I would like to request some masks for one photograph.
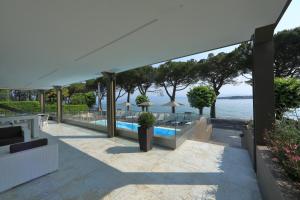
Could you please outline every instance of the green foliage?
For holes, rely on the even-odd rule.
[[[267,134],[267,139],[266,137],[267,144],[270,148],[274,156],[273,161],[278,162],[282,167],[285,171],[288,176],[292,179],[300,182],[300,126],[299,121],[287,120],[286,119],[281,121],[277,121],[275,125],[275,129]]]
[[[147,92],[154,82],[155,78],[155,72],[156,72],[152,66],[146,66],[142,67],[139,68],[135,69],[134,68],[136,75],[137,73],[137,80],[136,78],[137,84],[137,86],[139,91],[141,95],[146,95],[147,93]]]
[[[24,112],[31,113],[39,113],[40,111],[40,105],[39,101],[1,101],[0,104],[1,105],[7,106]],[[66,112],[73,112],[88,111],[88,106],[84,104],[80,105],[63,105],[63,111]],[[46,112],[56,112],[56,104],[46,104]]]
[[[47,90],[46,93],[46,102],[51,103],[55,103],[56,101],[56,90],[54,89],[49,89],[51,90]],[[62,88],[62,93],[63,99],[67,99],[65,98],[69,97],[69,92],[68,88]]]
[[[51,103],[53,104],[46,104],[45,107],[45,112],[48,113],[52,113],[56,112],[56,107],[57,107],[56,103]],[[64,109],[64,106],[63,107]]]
[[[86,104],[81,104],[83,105],[63,105],[63,112],[66,113],[75,113],[83,111],[88,111],[89,108],[88,107]]]
[[[187,62],[174,62],[170,61],[163,64],[159,66],[156,71],[156,77],[155,81],[158,86],[161,86],[165,88],[171,87],[173,90],[178,91],[182,90],[189,86],[191,84],[196,82],[197,80],[195,74],[194,67],[196,63],[194,60],[191,60]],[[170,97],[174,97],[172,93],[167,90],[166,91],[167,95]]]
[[[51,103],[55,103],[56,101],[56,93],[55,89],[49,89],[51,90],[47,90],[46,93],[46,102]]]
[[[143,113],[139,115],[138,122],[138,123],[140,126],[148,128],[153,126],[156,121],[156,119],[152,113],[147,112],[143,112]]]
[[[91,79],[86,81],[85,86],[86,90],[89,91],[94,91],[98,90],[98,82],[100,85],[100,89],[101,91],[106,89],[107,79],[107,78],[103,76],[101,77],[100,77],[96,79]]]
[[[65,99],[65,98],[70,96],[69,93],[69,92],[68,88],[64,87],[63,89],[62,87],[62,95],[64,99]]]
[[[88,107],[91,108],[96,102],[96,97],[94,93],[95,92],[88,92],[86,93],[85,94],[85,101]]]
[[[210,54],[209,54],[207,59],[199,60],[197,68],[196,66],[198,76],[200,80],[202,80],[210,85],[213,89],[217,97],[221,93],[218,91],[222,88],[221,87],[227,84],[231,84],[236,83],[234,79],[238,76],[240,71],[241,71],[240,67],[236,62],[236,58],[235,53],[223,53],[223,52],[216,55]],[[211,111],[210,115],[211,119],[216,117],[215,106],[215,101],[214,101],[211,106]]]
[[[75,84],[71,84],[68,88],[69,92],[70,97],[71,96],[75,93],[82,93],[86,92],[86,87],[85,83],[73,83]]]
[[[85,82],[85,87],[87,91],[93,91],[97,90],[97,86],[98,82],[97,79],[90,79]]]
[[[202,115],[203,109],[204,107],[208,107],[212,105],[216,98],[216,96],[213,89],[211,87],[207,86],[199,86],[192,88],[187,94],[188,100],[191,106],[196,108],[199,109],[199,114]]]
[[[244,74],[248,74],[252,72],[253,64],[253,51],[251,42],[243,42],[233,51],[232,52],[233,55],[236,63]]]
[[[234,77],[235,78],[239,75],[240,69],[238,65],[236,65],[235,55],[232,53],[220,53],[216,55],[210,54],[207,59],[199,61],[197,69],[199,79],[203,80],[211,85],[215,92],[217,96],[219,95],[219,91],[222,86],[227,84],[231,84],[235,83]]]
[[[66,113],[77,113],[83,111],[88,111],[88,106],[86,104],[76,105],[65,105],[67,104],[63,105],[63,112]],[[47,111],[45,112],[49,112],[51,113],[56,112],[56,104],[46,104],[45,110]]]
[[[30,113],[35,113],[40,111],[40,106],[38,101],[3,101],[5,102],[0,102],[0,105],[2,105],[15,109],[25,112]]]
[[[281,31],[275,34],[274,37],[275,61],[274,59],[275,66],[274,71],[275,77],[289,77],[300,78],[300,27],[294,29]]]
[[[197,74],[195,70],[196,69],[195,67],[196,63],[193,59],[189,61],[185,62],[174,62],[170,61],[163,64],[159,66],[160,67],[156,69],[155,75],[156,73],[155,80],[156,85],[164,88],[166,93],[170,99],[170,101],[175,101],[176,93],[178,91],[184,90],[186,88],[192,84],[197,82],[198,80]],[[172,111],[174,114],[175,110],[175,107],[172,107]]]
[[[6,89],[0,89],[0,101],[8,101],[10,96],[10,91]]]
[[[75,113],[83,111],[88,111],[88,106],[86,104],[76,105],[65,105],[67,104],[63,105],[63,112],[66,113]],[[46,112],[56,112],[56,104],[46,104],[46,109],[45,107]]]
[[[126,93],[127,93],[127,102],[130,102],[130,95],[133,94],[137,86],[137,81],[139,78],[136,70],[132,69],[134,70],[130,70],[122,72],[117,74],[116,79],[116,83],[119,88],[119,92],[117,96],[117,99],[122,96]],[[123,90],[126,92],[122,94],[120,92],[121,91]]]
[[[135,100],[136,104],[137,105],[138,105],[145,102],[149,102],[149,98],[145,95],[141,95],[137,96]]]
[[[300,107],[300,81],[299,79],[289,78],[275,78],[275,83],[274,81],[275,87],[275,98],[276,118],[278,119],[282,118],[283,113],[291,109]]]
[[[279,32],[274,35],[274,73],[275,77],[289,77],[300,78],[300,27],[296,27],[298,28],[288,30],[284,30]],[[246,74],[251,73],[253,66],[252,46],[250,42],[243,43],[237,48],[233,51],[237,65],[239,65],[242,71]],[[247,83],[253,83],[250,79]]]
[[[117,74],[116,80],[116,84],[120,87],[124,89],[127,93],[133,93],[137,85],[137,81],[139,78],[137,74],[136,70],[129,70]]]
[[[94,105],[96,101],[96,97],[94,93],[95,92],[88,92],[86,93],[76,93],[71,96],[70,100],[71,100],[70,104],[74,105],[81,104],[85,104],[90,108]]]
[[[72,95],[70,99],[71,100],[70,104],[76,105],[77,104],[86,104],[86,101],[85,94],[81,93],[76,93]]]

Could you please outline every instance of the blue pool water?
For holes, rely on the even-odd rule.
[[[176,134],[176,130],[179,131],[179,129],[174,130],[176,129],[161,127],[154,127],[154,135],[157,136],[174,136]],[[138,132],[138,127],[140,126],[136,123],[131,123],[119,121],[117,121],[116,124],[117,128],[120,128],[129,130],[134,132]],[[99,120],[95,122],[98,125],[106,126],[107,123],[106,120]]]

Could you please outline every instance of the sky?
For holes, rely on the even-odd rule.
[[[300,26],[300,0],[293,0],[284,15],[281,19],[275,30],[275,33],[282,30],[287,29],[291,29]],[[246,95],[252,95],[252,87],[245,83],[243,82],[248,79],[246,79],[242,77],[238,77],[237,80],[237,84],[233,85],[226,85],[221,88],[220,92],[220,96],[225,96]],[[217,54],[221,52],[229,52],[236,48],[238,45],[228,47],[210,51],[203,53],[176,59],[173,61],[186,61],[191,59],[198,60],[202,59],[207,57],[209,53]],[[185,96],[187,91],[191,88],[186,88],[188,89],[178,92],[176,96]],[[155,64],[157,65],[153,65],[153,66],[157,66],[160,64]]]

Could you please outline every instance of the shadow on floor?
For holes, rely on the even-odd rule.
[[[88,135],[84,136],[86,135],[78,136],[73,136],[68,135],[64,136],[52,136],[60,139],[82,139],[97,138],[107,138],[107,136],[103,135]]]
[[[122,187],[131,185],[163,185],[161,186],[174,185],[182,186],[191,185],[214,185],[217,189],[206,191],[207,195],[211,196],[218,200],[240,199],[242,193],[244,199],[260,199],[257,187],[253,187],[253,183],[256,184],[255,178],[249,180],[249,176],[255,176],[247,171],[247,173],[242,173],[232,170],[232,165],[239,165],[240,160],[235,160],[234,155],[238,154],[237,149],[225,147],[223,155],[218,160],[219,170],[216,172],[123,172],[99,160],[60,140],[61,137],[53,137],[48,134],[43,134],[53,142],[57,142],[59,146],[59,170],[51,174],[44,176],[0,194],[0,200],[13,199],[17,200],[34,199],[99,199]],[[117,147],[108,148],[107,152],[113,154],[140,152],[138,147]],[[138,190],[137,194],[130,195],[144,195],[149,194],[149,191]],[[123,194],[128,194],[128,191],[123,191]],[[166,192],[162,188],[160,192]],[[77,135],[71,138],[78,138]],[[241,167],[240,170],[246,170]],[[154,195],[162,195],[158,193]],[[252,183],[250,188],[249,183]],[[172,163],[167,164],[172,165]]]
[[[217,128],[213,128],[213,132],[211,137],[210,142],[223,145],[232,147],[241,148],[241,139],[240,135],[242,132],[238,130],[223,129]]]
[[[115,147],[111,147],[107,149],[106,150],[107,153],[111,154],[115,154],[130,153],[141,153],[140,149],[139,148],[139,147],[122,146],[117,146]]]

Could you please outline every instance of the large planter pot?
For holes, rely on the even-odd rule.
[[[140,150],[146,152],[152,149],[152,145],[153,131],[154,130],[153,127],[146,128],[146,127],[141,126],[139,127],[138,128],[138,136],[140,148]]]

